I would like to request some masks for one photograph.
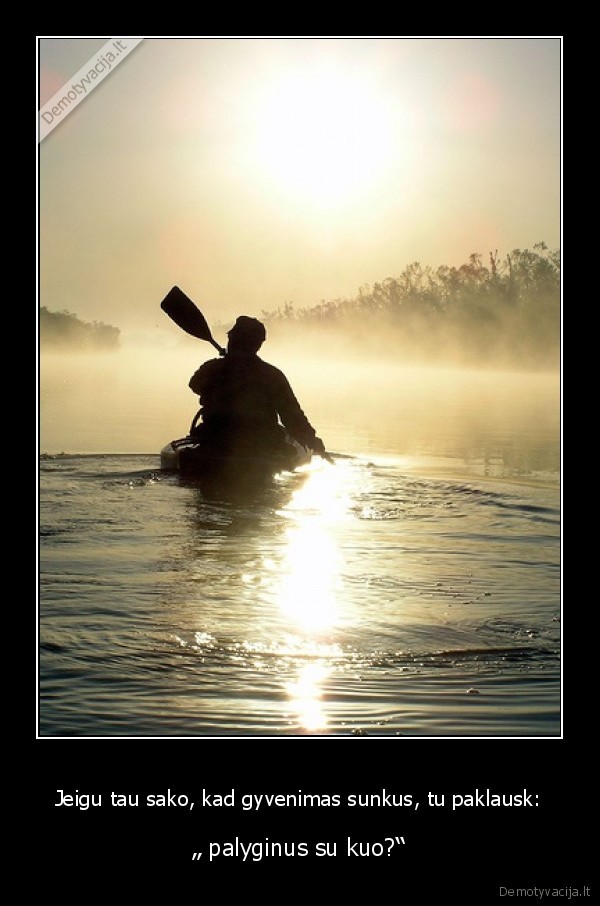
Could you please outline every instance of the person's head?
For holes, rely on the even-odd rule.
[[[234,325],[228,332],[228,352],[239,352],[256,353],[266,338],[266,331],[264,326],[261,322],[254,318],[246,316],[239,316]]]

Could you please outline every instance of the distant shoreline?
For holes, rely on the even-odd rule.
[[[41,307],[39,319],[39,338],[41,350],[62,352],[67,351],[113,351],[119,347],[120,341],[120,330],[116,327],[99,322],[84,322],[74,314],[65,310],[61,311],[51,311],[45,307]]]

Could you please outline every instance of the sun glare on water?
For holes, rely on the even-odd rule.
[[[295,494],[287,509],[290,523],[286,533],[286,544],[279,595],[280,612],[286,617],[289,627],[306,634],[310,638],[333,629],[338,619],[338,599],[342,559],[333,527],[345,516],[347,505],[342,488],[330,475],[331,466],[310,473],[307,480]]]
[[[332,659],[337,660],[342,653],[335,633],[344,617],[341,611],[341,590],[343,559],[338,543],[337,530],[348,515],[348,496],[343,466],[339,469],[321,464],[320,468],[310,469],[305,480],[283,512],[289,521],[285,536],[285,548],[274,589],[279,612],[284,622],[286,633],[286,651],[293,653],[296,664],[295,677],[285,684],[286,697],[297,721],[305,730],[312,731],[327,727],[326,683],[332,669]]]

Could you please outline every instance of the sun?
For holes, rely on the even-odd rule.
[[[311,207],[339,207],[363,199],[383,181],[391,157],[390,119],[384,95],[365,74],[351,70],[344,72],[318,67],[313,72],[305,71],[285,74],[263,91],[255,100],[253,154],[255,168],[263,185],[287,198]]]

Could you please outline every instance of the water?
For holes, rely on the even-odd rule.
[[[39,731],[40,736],[150,737],[326,735],[435,736],[556,736],[561,734],[561,648],[559,421],[558,384],[556,378],[438,373],[428,381],[389,371],[373,374],[369,389],[382,404],[377,414],[367,398],[364,372],[342,390],[330,384],[326,399],[305,383],[298,395],[331,448],[346,453],[331,465],[318,459],[304,472],[281,476],[257,499],[207,500],[199,488],[160,471],[157,450],[126,453],[117,438],[114,452],[68,452],[71,431],[90,432],[99,409],[83,406],[84,387],[70,406],[62,395],[58,429],[55,385],[47,379],[42,404],[40,480]],[[114,406],[113,425],[126,425],[128,402]],[[150,421],[154,433],[168,420],[166,408],[159,406]],[[180,423],[179,430],[163,432],[162,443],[186,431]],[[45,438],[67,439],[55,449]]]

